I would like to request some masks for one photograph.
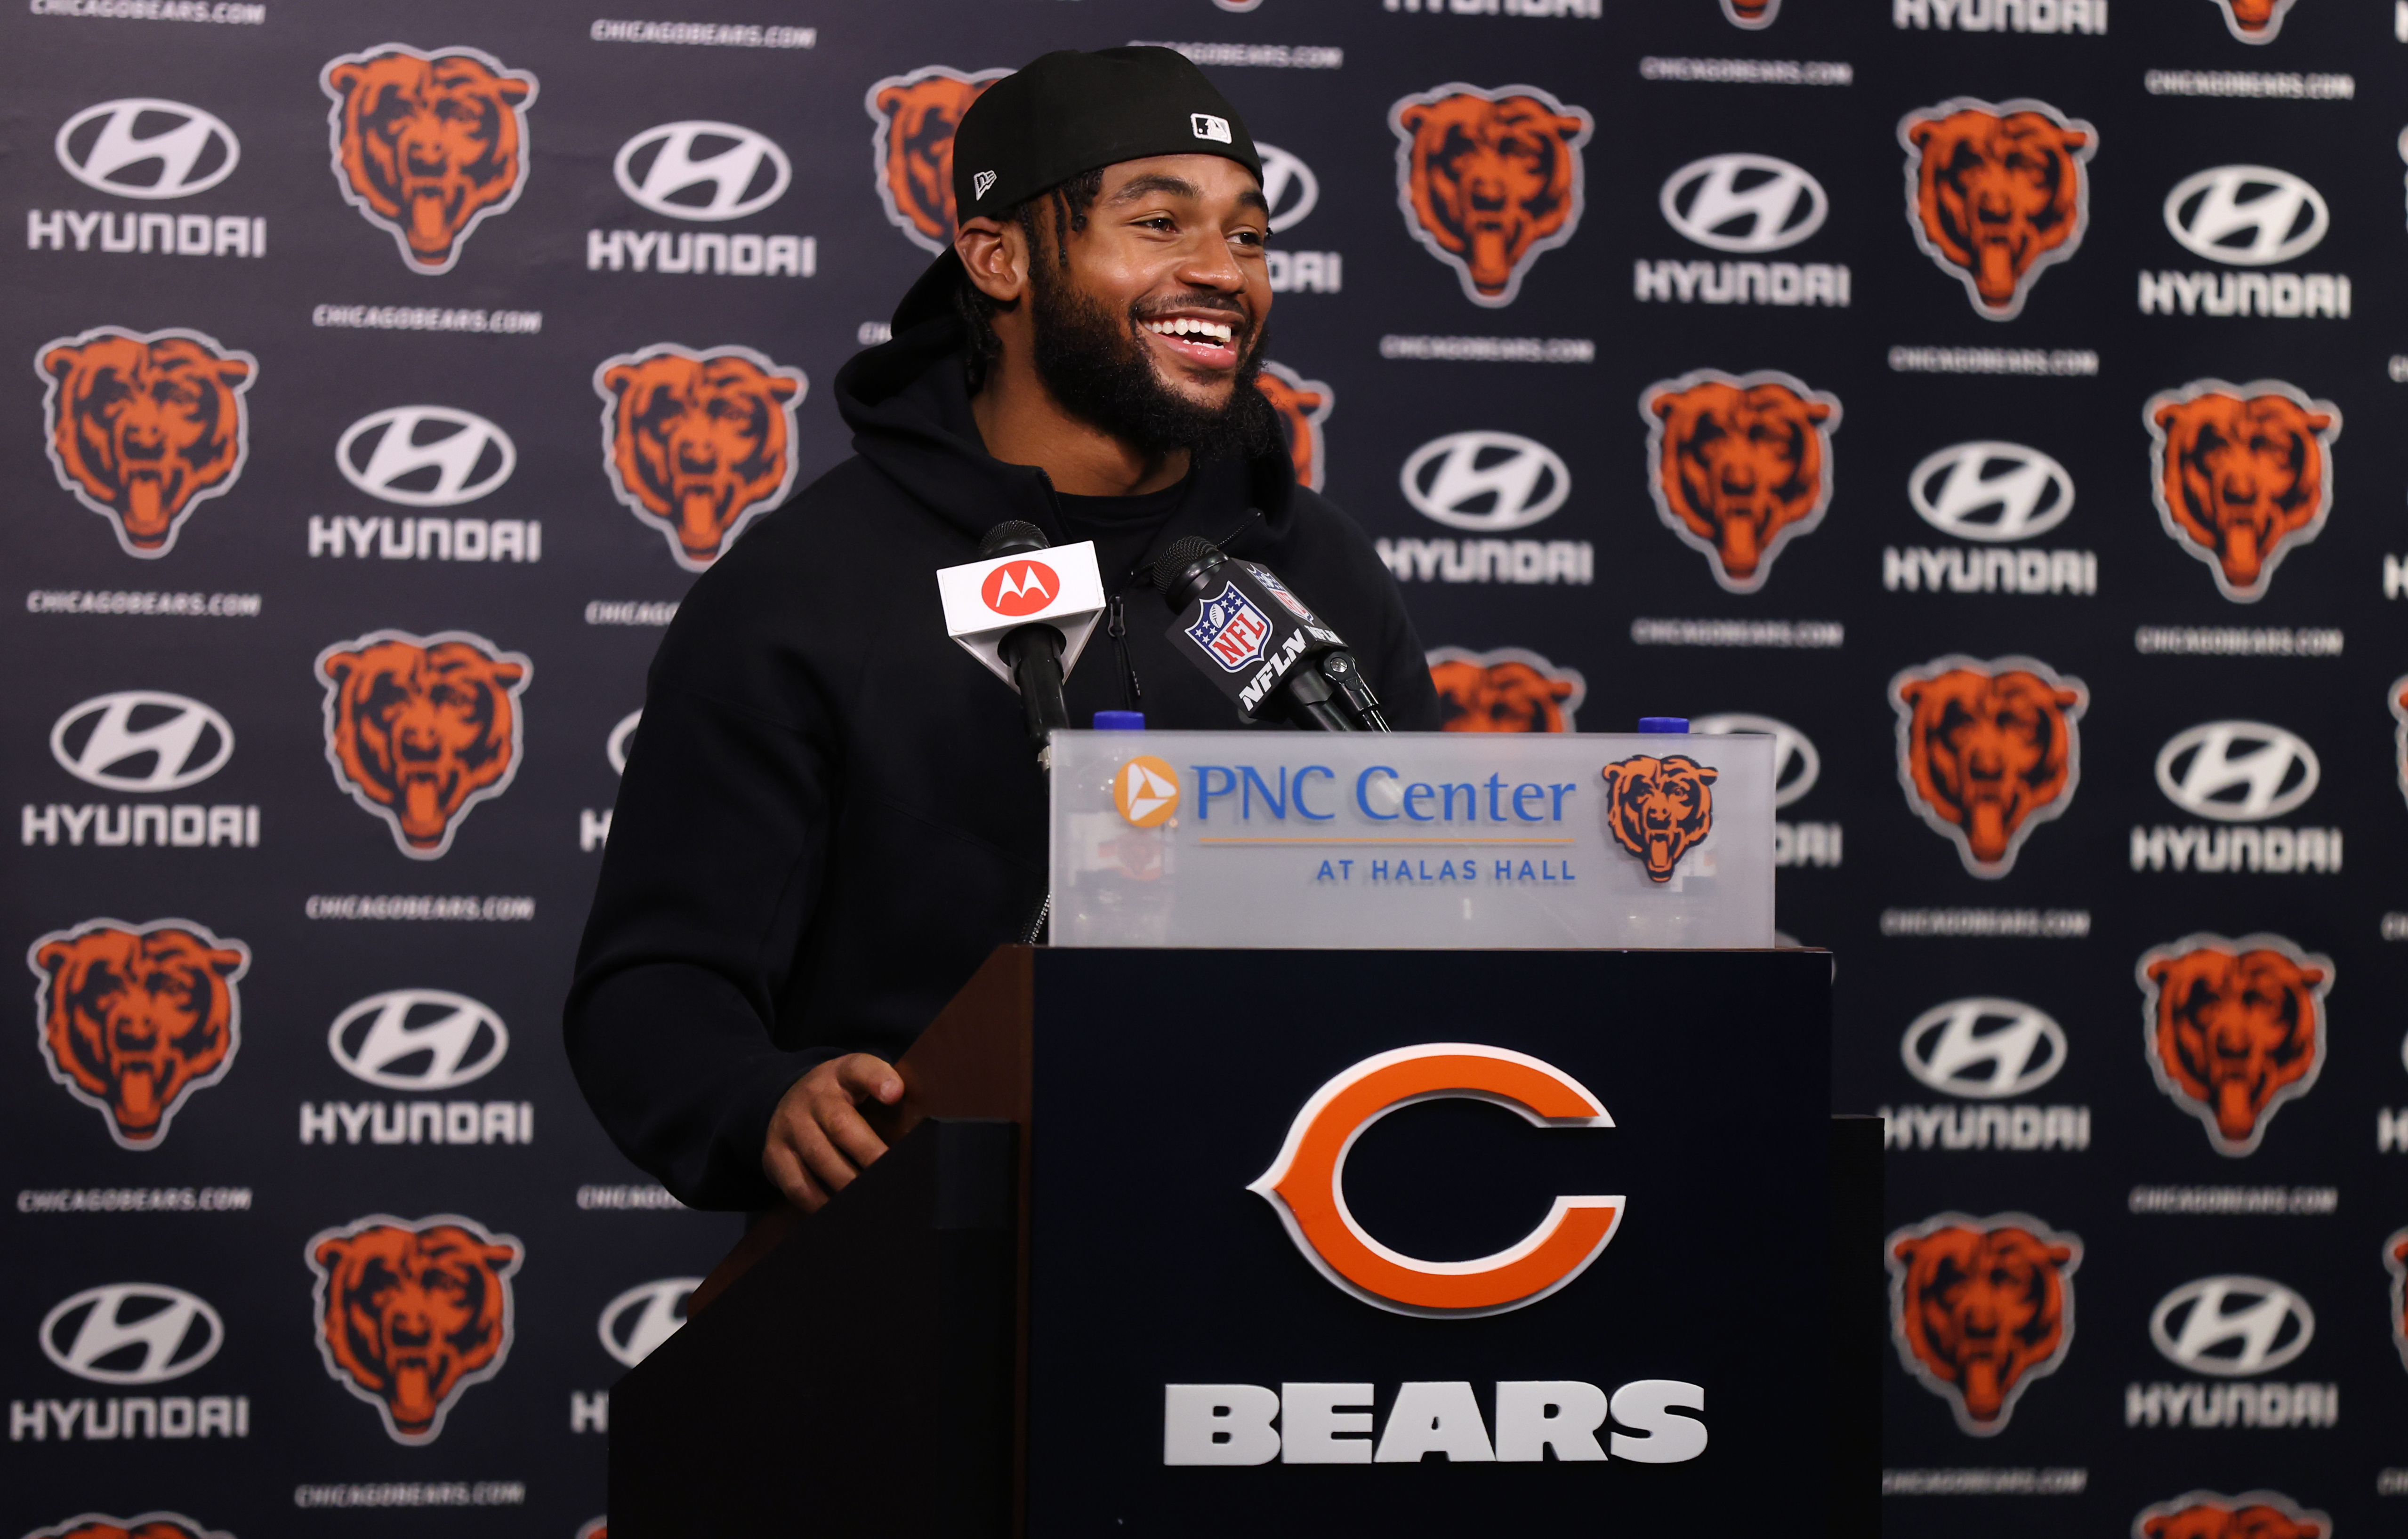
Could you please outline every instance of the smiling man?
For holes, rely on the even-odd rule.
[[[933,572],[968,562],[996,523],[1027,520],[1056,544],[1095,541],[1111,610],[1066,690],[1074,722],[1099,709],[1141,709],[1154,728],[1232,728],[1246,724],[1163,635],[1170,618],[1148,578],[1153,559],[1189,534],[1268,565],[1353,642],[1398,730],[1435,729],[1437,697],[1395,583],[1357,526],[1296,479],[1276,416],[1257,389],[1270,306],[1260,162],[1241,118],[1191,63],[1167,49],[1050,53],[990,88],[962,119],[953,148],[959,235],[902,300],[891,342],[853,358],[834,389],[857,452],[753,527],[697,580],[654,661],[566,1010],[567,1046],[582,1089],[619,1147],[691,1206],[815,1209],[884,1150],[857,1108],[901,1094],[892,1064],[996,945],[1041,936],[1047,876],[1045,790],[1013,694],[947,638]]]

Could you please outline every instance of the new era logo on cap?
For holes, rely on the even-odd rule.
[[[1224,143],[1234,143],[1229,121],[1221,117],[1200,112],[1191,114],[1191,126],[1196,138]]]
[[[982,200],[997,179],[997,173],[990,170],[978,172],[973,175],[974,193],[974,201]]]

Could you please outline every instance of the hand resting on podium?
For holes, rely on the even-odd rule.
[[[806,1212],[815,1212],[888,1149],[886,1143],[856,1109],[865,1100],[892,1106],[905,1091],[902,1079],[889,1063],[867,1053],[853,1053],[820,1064],[791,1086],[780,1101],[769,1122],[762,1158],[763,1171],[791,1204]]]

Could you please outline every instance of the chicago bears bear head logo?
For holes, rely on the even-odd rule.
[[[2283,1493],[2258,1489],[2232,1497],[2200,1489],[2145,1508],[2134,1518],[2131,1539],[2329,1539],[2332,1521],[2324,1512],[2303,1508]]]
[[[2058,817],[2070,804],[2080,779],[2077,723],[2088,705],[2086,686],[2032,659],[2016,657],[1984,662],[1954,654],[1893,677],[1889,692],[1898,719],[1899,777],[1911,808],[1955,843],[1968,872],[1982,877],[2001,877],[2011,870],[2024,842],[2041,822]]]
[[[391,1438],[406,1445],[432,1443],[463,1389],[499,1372],[513,1339],[513,1306],[509,1279],[523,1260],[524,1248],[513,1236],[494,1234],[472,1219],[446,1214],[413,1222],[378,1214],[312,1236],[304,1256],[315,1275],[318,1343],[327,1374],[355,1396],[377,1406]]]
[[[1567,242],[1576,231],[1584,203],[1582,150],[1593,133],[1592,115],[1537,87],[1509,86],[1491,91],[1455,82],[1394,103],[1388,120],[1398,139],[1399,200],[1411,231],[1430,253],[1456,269],[1468,299],[1485,307],[1510,305],[1537,255]]]
[[[2097,149],[2098,134],[2088,122],[2067,118],[2046,103],[2020,99],[2000,105],[1957,97],[1901,118],[1898,135],[1906,150],[1907,213],[1920,246],[1936,264],[1963,281],[1976,313],[2001,321],[2020,314],[2032,285],[2046,267],[2074,255],[2086,227],[2089,196],[2086,166]]]
[[[1650,485],[1661,520],[1686,543],[1706,555],[1717,582],[1729,591],[1753,592],[1768,580],[1773,561],[1789,541],[1819,525],[1832,492],[1830,436],[1842,419],[1840,400],[1786,374],[1763,370],[1739,378],[1714,370],[1700,370],[1650,386],[1640,397],[1640,412],[1649,424]]]
[[[528,168],[526,110],[537,94],[537,78],[473,48],[447,48],[429,53],[403,45],[390,44],[330,61],[321,73],[322,88],[334,103],[330,115],[334,172],[345,196],[370,222],[394,234],[407,266],[422,274],[451,271],[466,239],[484,218],[509,210],[524,186]]]
[[[179,328],[139,335],[111,326],[52,340],[36,350],[36,370],[45,381],[45,430],[49,455],[60,483],[89,508],[110,519],[123,550],[136,557],[157,558],[172,549],[182,524],[201,501],[232,491],[248,457],[248,410],[245,397],[256,377],[257,360],[199,333]]]
[[[2408,796],[2408,675],[2392,681],[2386,692],[2390,709],[2399,724],[2395,734],[2395,772],[2403,796]]]
[[[1682,755],[1664,757],[1638,756],[1606,765],[1601,773],[1607,790],[1607,824],[1617,844],[1641,861],[1651,882],[1668,883],[1683,855],[1711,835],[1713,821],[1712,784],[1718,778],[1718,771]]]
[[[595,371],[595,388],[603,399],[604,463],[616,495],[640,518],[663,532],[679,564],[695,572],[709,566],[750,520],[781,503],[796,478],[796,414],[809,385],[800,370],[777,364],[750,348],[729,346],[700,351],[662,344],[607,360]]]
[[[41,980],[36,992],[41,1048],[51,1076],[77,1099],[101,1111],[120,1147],[156,1149],[192,1092],[218,1082],[230,1068],[240,1042],[238,981],[248,967],[251,952],[241,940],[222,940],[205,927],[184,919],[166,919],[137,926],[98,919],[39,937],[27,951],[28,964]]]
[[[889,220],[916,244],[935,254],[950,249],[958,224],[953,190],[953,135],[964,113],[993,81],[1012,72],[1002,68],[968,73],[936,64],[876,81],[867,92],[864,105],[877,127],[873,138],[873,176]]]
[[[1781,0],[1721,0],[1723,12],[1730,24],[1748,30],[1761,30],[1770,26],[1777,20]]]
[[[2258,45],[2272,42],[2279,35],[2284,21],[2296,0],[2213,0],[2220,11],[2231,36],[2242,42]]]
[[[2144,1029],[2148,1060],[2160,1089],[2205,1125],[2211,1146],[2226,1157],[2246,1156],[2258,1148],[2277,1108],[2312,1089],[2327,1056],[2323,1002],[2334,977],[2331,962],[2277,935],[2256,934],[2236,941],[2199,933],[2143,954],[2135,973],[2144,995]]]
[[[2058,1233],[2026,1214],[2007,1214],[1980,1218],[1951,1211],[1890,1234],[1886,1243],[1894,1341],[1904,1366],[1924,1387],[1948,1402],[1961,1431],[1981,1437],[2004,1430],[2018,1401],[2032,1382],[2057,1370],[2072,1340],[2074,1318],[2071,1279],[2083,1249],[2078,1236]]]
[[[1334,407],[1334,391],[1323,382],[1306,379],[1285,365],[1267,361],[1254,382],[1280,420],[1290,451],[1297,483],[1316,491],[1324,488],[1326,471],[1322,425]]]
[[[2263,380],[2238,387],[2206,379],[2152,397],[2143,411],[2153,440],[2154,493],[2166,534],[2208,566],[2227,599],[2251,603],[2264,594],[2277,566],[2290,551],[2314,540],[2325,525],[2331,500],[2331,444],[2341,432],[2341,414],[2330,402],[2311,399],[2286,382]]]
[[[1460,732],[1573,732],[1576,712],[1585,695],[1584,677],[1576,670],[1558,667],[1538,653],[1512,648],[1482,652],[1441,647],[1426,654],[1440,702],[1441,730]]]
[[[531,677],[531,662],[480,636],[455,631],[423,638],[395,631],[382,631],[322,650],[313,670],[325,688],[326,752],[338,782],[363,808],[386,819],[403,853],[419,859],[438,858],[448,850],[464,814],[476,803],[508,790],[523,757],[523,717],[518,699]]]
[[[206,1528],[199,1520],[175,1512],[154,1511],[124,1518],[90,1512],[27,1533],[22,1539],[234,1539],[229,1533]]]
[[[2408,1228],[2404,1228],[2386,1238],[2383,1247],[2383,1260],[2392,1277],[2390,1320],[2395,1345],[2401,1356],[2403,1367],[2408,1367]]]

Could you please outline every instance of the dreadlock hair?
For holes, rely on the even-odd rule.
[[[1041,229],[1050,207],[1059,268],[1068,270],[1068,236],[1087,227],[1092,207],[1101,193],[1104,171],[1097,166],[1022,202],[1006,214],[1021,227],[1032,256],[1032,282],[1048,280],[1039,275],[1038,254],[1047,243]],[[993,317],[1005,306],[982,292],[965,272],[955,294],[956,308],[969,336],[964,362],[966,383],[970,395],[981,392],[989,369],[1001,353],[1001,343],[994,329]]]

